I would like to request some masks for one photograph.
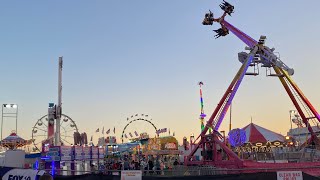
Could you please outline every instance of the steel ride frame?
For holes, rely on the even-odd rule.
[[[208,164],[220,167],[237,168],[241,168],[245,166],[244,162],[219,139],[219,134],[218,130],[221,124],[223,119],[227,112],[247,70],[257,52],[257,54],[264,53],[269,53],[264,46],[260,44],[255,40],[226,21],[224,20],[225,12],[221,19],[217,19],[219,23],[230,31],[246,44],[249,48],[251,50],[246,60],[242,65],[219,102],[200,135],[196,138],[193,149],[189,155],[185,157],[184,165],[199,164]],[[318,145],[320,144],[317,137],[309,123],[309,119],[315,119],[320,123],[320,116],[319,114],[286,71],[280,67],[274,64],[271,64],[276,74],[286,91],[311,135],[309,142],[314,142]],[[213,143],[213,158],[206,161],[203,155],[202,161],[195,161],[194,154],[200,147],[204,151],[207,143]],[[216,145],[219,145],[221,149],[227,154],[227,160],[223,161],[217,157],[218,152],[217,151]],[[214,131],[210,134],[207,134],[209,127],[213,127]]]

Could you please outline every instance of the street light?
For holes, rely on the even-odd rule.
[[[219,131],[222,133],[224,141],[225,146],[226,144],[225,131]]]
[[[190,136],[190,149],[192,152],[192,148],[194,141],[194,135],[193,132]]]
[[[294,113],[296,113],[296,110],[289,110],[290,118],[291,130],[292,132],[292,116],[290,116]]]
[[[2,104],[2,113],[1,128],[1,141],[3,138],[3,121],[4,117],[13,118],[17,119],[16,120],[16,131],[15,131],[17,134],[17,126],[18,110],[18,105],[16,104]],[[15,109],[15,112],[4,112],[4,108],[9,109]]]

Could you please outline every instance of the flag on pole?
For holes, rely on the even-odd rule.
[[[175,136],[175,132],[173,132],[173,136]]]
[[[129,132],[130,137],[132,138],[133,137],[131,132]]]
[[[90,141],[91,143],[93,139],[93,136],[91,136]]]
[[[138,133],[136,131],[134,132],[137,137],[138,135]]]
[[[103,135],[104,133],[104,128],[103,126],[102,133]]]
[[[110,127],[106,132],[106,134],[109,134],[110,132]]]
[[[114,126],[113,132],[115,135],[115,128]]]
[[[170,132],[170,128],[169,131],[169,137],[171,133]]]
[[[128,138],[126,134],[124,135],[126,139]]]
[[[98,132],[99,132],[99,128],[95,131]]]

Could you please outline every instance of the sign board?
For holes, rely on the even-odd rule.
[[[105,149],[103,148],[99,148],[98,152],[99,150],[99,159],[103,159],[105,154]]]
[[[175,143],[171,142],[165,144],[165,149],[177,149],[177,147]]]
[[[96,147],[92,146],[92,159],[98,159],[98,147]]]
[[[83,160],[83,147],[81,146],[77,146],[73,147],[75,148],[75,160]]]
[[[60,147],[61,161],[69,161],[74,160],[73,149],[73,147],[71,146],[62,146]]]
[[[2,180],[36,180],[36,176],[38,175],[38,170],[26,169],[13,169],[9,171],[2,177]]]
[[[46,159],[46,161],[60,161],[60,147],[56,146],[52,146],[54,147],[50,147],[48,152],[46,152],[46,156],[50,158]]]
[[[119,173],[120,172],[112,172],[112,175],[117,175],[118,177]]]
[[[125,171],[121,171],[121,180],[142,180],[142,171],[140,170],[123,170]]]
[[[277,180],[303,180],[303,178],[302,171],[277,171]]]
[[[167,132],[167,128],[162,128],[164,129],[160,129],[156,131],[156,134],[160,135],[158,134],[163,133]]]
[[[83,147],[83,159],[91,159],[91,147]]]

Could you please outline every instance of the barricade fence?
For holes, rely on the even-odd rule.
[[[218,168],[211,166],[183,166],[178,165],[172,169],[160,170],[141,170],[143,176],[164,176],[168,177],[173,176],[211,176],[218,175],[241,174],[245,174],[249,172],[255,172],[253,173],[264,172],[288,171],[298,170],[294,167],[270,168],[254,168],[236,169],[232,169]],[[121,175],[121,171],[127,171],[125,170],[96,170],[92,171],[66,170],[56,170],[54,174],[59,175],[69,176],[73,175],[94,174],[98,174],[111,175],[116,176]],[[303,172],[304,170],[311,169],[316,169],[320,171],[320,166],[307,166],[298,169]],[[46,172],[51,174],[52,173],[51,169],[45,169]]]

